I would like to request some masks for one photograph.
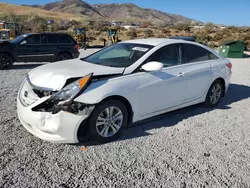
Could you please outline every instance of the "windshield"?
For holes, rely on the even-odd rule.
[[[25,37],[26,36],[21,35],[23,36],[20,36],[12,40],[11,43],[17,44],[21,42]]]
[[[154,47],[150,45],[137,44],[131,43],[119,43],[114,45],[113,45],[106,48],[84,59],[83,60],[91,63],[114,67],[128,67],[134,63],[139,59],[151,49]]]

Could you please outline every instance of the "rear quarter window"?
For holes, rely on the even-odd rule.
[[[196,62],[212,60],[219,59],[218,57],[209,51],[204,48],[201,47],[196,45],[190,44],[182,44],[183,48],[184,62],[187,63],[192,63]]]
[[[58,38],[58,42],[62,44],[72,44],[73,42],[70,36],[66,35],[59,35]]]

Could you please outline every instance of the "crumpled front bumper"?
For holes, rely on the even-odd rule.
[[[20,90],[17,99],[17,111],[19,119],[25,128],[31,133],[35,136],[43,140],[49,141],[55,143],[78,143],[77,132],[79,127],[84,120],[89,117],[86,115],[79,115],[71,113],[65,111],[61,111],[56,114],[53,114],[49,112],[41,112],[33,111],[32,108],[45,101],[47,98],[39,99],[30,105],[26,106],[21,103],[20,98]]]

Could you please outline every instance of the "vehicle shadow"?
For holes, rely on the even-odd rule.
[[[18,64],[13,64],[12,68],[10,68],[15,70],[18,69],[32,69],[45,64],[46,63],[31,63],[33,64],[29,63],[25,64],[27,63],[20,63],[22,64],[16,63]]]
[[[231,84],[226,95],[222,100],[217,107],[213,108],[208,108],[206,107],[202,104],[195,105],[171,112],[160,115],[131,125],[123,131],[122,135],[118,140],[112,141],[114,142],[131,139],[139,137],[147,136],[152,135],[147,131],[154,129],[165,127],[169,127],[174,126],[185,119],[199,115],[211,111],[218,109],[226,110],[231,108],[230,105],[232,104],[248,98],[250,97],[250,87],[244,85],[232,84]],[[84,143],[80,143],[80,145],[88,146],[95,145],[97,145],[91,141],[87,141]]]

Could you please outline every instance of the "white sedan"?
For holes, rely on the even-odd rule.
[[[44,140],[60,143],[77,143],[82,138],[89,136],[96,142],[103,143],[116,139],[122,129],[129,124],[171,111],[199,103],[203,103],[207,106],[212,107],[216,106],[227,90],[230,84],[232,63],[207,47],[196,43],[182,40],[166,39],[138,39],[119,43],[103,49],[85,58],[64,61],[41,66],[29,72],[20,88],[17,99],[17,109],[19,118],[24,127],[34,135]]]

